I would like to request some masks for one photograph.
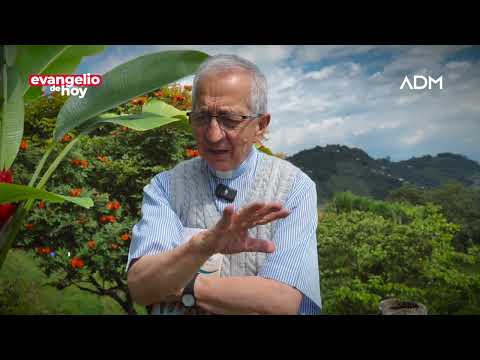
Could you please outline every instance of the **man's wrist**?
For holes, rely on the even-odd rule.
[[[197,305],[206,299],[205,294],[208,293],[209,281],[209,277],[201,274],[199,274],[196,279],[195,283],[194,284],[194,293],[196,298],[197,304]]]
[[[208,246],[207,237],[211,235],[209,230],[205,230],[200,232],[191,237],[190,243],[194,252],[199,255],[199,256],[204,257],[207,259],[214,254],[214,251]]]

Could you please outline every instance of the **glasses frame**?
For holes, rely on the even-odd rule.
[[[250,120],[252,121],[258,118],[263,115],[265,115],[263,113],[247,115],[243,115],[236,113],[230,113],[228,114],[238,116],[242,118],[242,121],[238,121],[239,123],[238,129],[237,128],[233,130],[224,128],[222,123],[217,120],[218,116],[218,114],[212,114],[208,112],[198,111],[191,111],[193,112],[188,112],[186,113],[191,123],[191,115],[200,114],[208,114],[210,118],[209,122],[208,122],[203,125],[200,127],[204,127],[211,124],[212,118],[216,118],[217,122],[220,128],[225,131],[236,131],[238,130],[242,127],[239,125],[245,122],[245,120]]]

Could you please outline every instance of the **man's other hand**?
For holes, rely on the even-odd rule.
[[[264,225],[273,221],[287,217],[291,212],[283,207],[281,203],[275,202],[269,203],[259,202],[255,202],[243,208],[238,212],[234,211],[233,206],[229,205],[225,209],[222,217],[214,227],[198,234],[197,242],[200,248],[207,253],[212,254],[218,253],[227,254],[233,254],[243,252],[259,252],[270,253],[275,250],[275,246],[272,241],[253,238],[248,235],[248,230],[259,225]]]

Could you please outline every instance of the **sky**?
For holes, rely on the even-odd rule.
[[[480,46],[374,45],[143,45],[116,45],[108,47],[103,53],[83,59],[76,73],[103,74],[120,64],[145,54],[167,50],[189,49],[202,51],[210,55],[221,54],[235,54],[254,62],[266,76],[268,84],[268,110],[271,115],[267,145],[275,152],[281,152],[292,155],[302,150],[329,144],[338,144],[360,148],[374,158],[384,158],[388,156],[394,161],[404,160],[429,154],[434,155],[444,152],[460,153],[480,163]],[[434,83],[431,89],[415,90],[408,87],[400,88],[406,75],[413,84],[413,75],[443,79],[443,89]],[[193,75],[181,80],[181,84],[192,84]]]

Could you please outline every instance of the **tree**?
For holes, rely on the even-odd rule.
[[[173,123],[143,132],[134,131],[129,128],[106,124],[79,140],[77,147],[68,154],[48,183],[49,189],[57,193],[73,196],[87,196],[93,199],[94,206],[87,209],[68,204],[57,204],[46,201],[37,201],[17,239],[17,246],[36,253],[40,260],[40,267],[50,279],[49,284],[60,289],[72,286],[99,296],[109,296],[119,304],[128,315],[137,313],[127,287],[125,270],[133,225],[139,220],[144,186],[159,172],[172,167],[180,161],[189,157],[194,145],[193,135],[188,127],[183,127],[181,123]],[[159,100],[175,105],[179,111],[191,107],[191,93],[183,87],[175,86],[164,87],[145,96],[120,105],[119,112],[134,113],[149,102]],[[41,148],[49,138],[47,133],[43,139],[36,133],[26,131],[26,139],[30,145],[27,150],[21,152],[14,168],[18,181],[25,183],[42,153]],[[46,123],[41,116],[28,118],[31,129],[37,129]],[[60,104],[62,99],[57,93],[51,96]],[[35,107],[42,108],[48,101],[37,102]],[[32,114],[41,114],[38,108],[32,108]]]
[[[463,251],[473,244],[480,244],[480,189],[472,187],[467,187],[461,183],[457,182],[449,182],[440,186],[430,189],[422,189],[412,185],[405,185],[389,194],[387,200],[391,202],[398,201],[403,201],[415,205],[422,205],[430,202],[441,207],[443,213],[448,221],[455,223],[460,225],[460,229],[456,235],[454,243],[457,249]]]

